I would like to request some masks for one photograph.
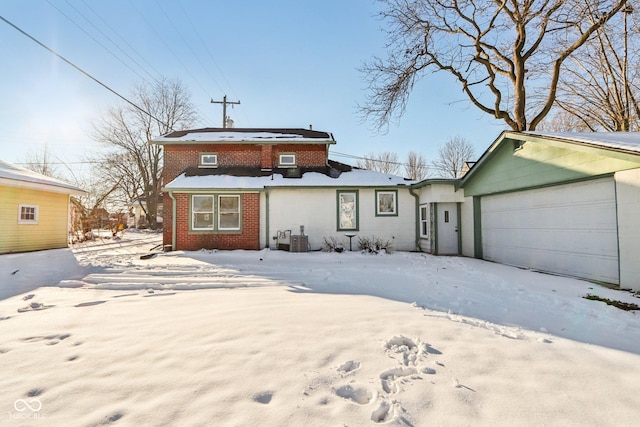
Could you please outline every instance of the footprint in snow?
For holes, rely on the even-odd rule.
[[[350,360],[340,365],[337,369],[337,371],[342,373],[343,374],[349,374],[354,372],[359,369],[361,365],[359,361]]]
[[[340,397],[344,399],[360,405],[364,405],[368,404],[376,398],[376,394],[370,390],[364,387],[359,386],[353,387],[350,385],[344,385],[335,390],[335,394]]]
[[[75,307],[85,307],[97,305],[105,303],[107,301],[101,300],[99,301],[94,301],[81,303],[74,306]]]
[[[28,306],[17,309],[18,313],[22,313],[30,311],[35,311],[44,310],[53,307],[52,305],[48,305],[48,306],[41,303],[33,302],[28,305]]]
[[[399,382],[404,381],[404,377],[409,377],[418,374],[416,367],[397,367],[388,369],[380,374],[381,384],[383,391],[388,394],[394,394],[400,391],[398,384]]]
[[[373,421],[376,423],[385,423],[390,421],[394,419],[396,411],[395,405],[383,400],[380,404],[377,409],[372,412],[371,419]]]

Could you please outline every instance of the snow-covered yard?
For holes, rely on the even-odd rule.
[[[253,426],[486,425],[636,425],[640,416],[640,314],[582,298],[588,294],[631,303],[640,303],[634,295],[577,280],[547,275],[471,259],[396,252],[390,255],[229,251],[172,252],[144,260],[139,257],[161,241],[159,235],[127,232],[122,239],[84,243],[70,249],[0,256],[0,425],[194,425]]]

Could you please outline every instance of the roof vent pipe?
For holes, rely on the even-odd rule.
[[[309,130],[313,130],[312,125],[313,124],[309,124]]]

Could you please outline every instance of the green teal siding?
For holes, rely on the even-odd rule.
[[[479,167],[462,185],[466,196],[473,196],[498,193],[582,179],[640,167],[640,156],[587,146],[523,136],[524,144],[518,149],[514,148],[516,140],[505,138],[499,142]]]

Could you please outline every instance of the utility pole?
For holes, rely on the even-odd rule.
[[[239,100],[235,102],[229,101],[227,101],[227,97],[225,94],[222,101],[215,101],[211,98],[211,103],[218,104],[222,104],[223,106],[223,116],[222,127],[225,128],[227,127],[227,105],[239,105],[240,101]]]

